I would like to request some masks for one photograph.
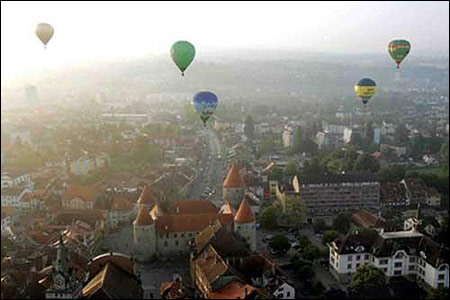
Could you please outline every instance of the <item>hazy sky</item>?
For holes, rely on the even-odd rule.
[[[92,2],[15,2],[1,1],[1,69],[2,83],[24,80],[29,75],[45,68],[65,66],[80,62],[119,57],[137,57],[152,54],[168,53],[173,42],[180,39],[189,40],[196,46],[198,60],[204,52],[230,48],[295,49],[309,51],[348,53],[386,53],[389,40],[398,37],[409,39],[413,45],[412,53],[423,54],[431,52],[448,55],[449,43],[449,2],[443,2],[207,2]],[[35,27],[38,22],[46,22],[54,25],[55,33],[46,51],[34,33]]]

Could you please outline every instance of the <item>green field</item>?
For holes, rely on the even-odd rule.
[[[423,174],[434,174],[439,176],[443,175],[443,173],[442,168],[438,167],[425,167],[421,168],[411,169],[407,170],[406,174],[409,174],[415,172]]]

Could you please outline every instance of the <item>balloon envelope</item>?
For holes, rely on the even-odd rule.
[[[36,27],[36,28],[35,32],[37,36],[45,46],[46,46],[52,37],[54,33],[54,29],[53,28],[50,24],[44,23],[39,23]]]
[[[376,89],[376,84],[372,79],[368,78],[362,78],[354,87],[354,89],[357,97],[361,98],[362,102],[365,104],[375,95]]]
[[[218,99],[216,95],[214,93],[206,91],[202,91],[204,92],[200,92],[195,95],[193,101],[194,105],[194,109],[197,114],[199,114],[199,115],[205,125],[206,121],[210,118],[210,116],[214,114],[218,105]]]
[[[190,43],[186,41],[178,41],[172,45],[171,50],[171,55],[172,59],[182,73],[184,76],[184,72],[187,68],[192,62],[195,56],[195,50],[194,46]]]
[[[399,39],[398,40],[394,40],[390,42],[388,47],[389,53],[392,58],[396,63],[397,64],[397,68],[399,68],[400,64],[409,53],[411,48],[411,44],[407,40]]]

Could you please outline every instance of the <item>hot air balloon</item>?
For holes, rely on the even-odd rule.
[[[39,23],[36,27],[36,28],[35,32],[37,36],[41,41],[44,45],[45,49],[48,42],[49,42],[52,37],[54,33],[54,29],[53,28],[50,24],[44,23]]]
[[[354,87],[355,92],[357,97],[361,98],[362,101],[364,105],[367,105],[368,101],[373,97],[376,91],[376,84],[372,79],[366,78],[362,78]]]
[[[178,41],[172,45],[171,50],[171,57],[182,73],[182,76],[184,76],[184,72],[191,63],[193,60],[195,56],[195,50],[194,46],[190,43],[186,41]]]
[[[409,41],[401,39],[397,39],[399,40],[394,40],[389,43],[389,48],[388,46],[389,53],[392,58],[396,63],[397,65],[397,69],[399,69],[401,63],[404,59],[409,53],[411,48]]]
[[[206,122],[210,117],[210,116],[214,114],[218,105],[218,99],[216,95],[214,93],[206,91],[203,91],[196,94],[193,99],[194,109],[197,114],[199,114],[201,119],[202,119],[204,126],[206,126]]]

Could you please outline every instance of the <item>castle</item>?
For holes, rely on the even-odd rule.
[[[248,201],[245,197],[245,187],[241,176],[237,167],[233,165],[230,170],[223,184],[223,206],[218,208],[208,200],[178,200],[169,202],[162,200],[146,186],[142,192],[138,201],[138,214],[133,223],[134,253],[135,257],[143,262],[155,257],[181,256],[190,254],[191,248],[190,244],[199,232],[218,221],[226,228],[235,232],[246,241],[251,251],[256,251],[256,222],[255,215]]]

